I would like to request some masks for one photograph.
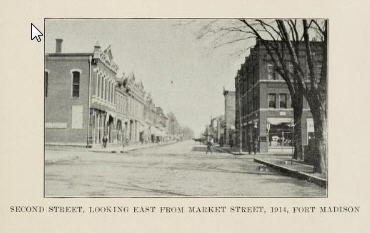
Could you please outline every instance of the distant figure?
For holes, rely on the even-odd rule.
[[[124,151],[124,149],[126,141],[125,137],[122,137],[122,151]]]
[[[207,144],[206,154],[208,154],[209,151],[212,155],[212,151],[213,139],[209,139],[209,141],[208,139],[206,144]]]
[[[253,138],[250,138],[248,148],[248,153],[251,154],[252,149],[254,146],[253,147],[254,143],[252,139]]]
[[[256,154],[257,149],[258,145],[258,140],[254,140],[253,147],[254,154]]]
[[[104,135],[102,139],[104,149],[105,147],[106,149],[108,139],[107,135]]]

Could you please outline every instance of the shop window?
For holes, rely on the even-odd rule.
[[[76,97],[77,98],[79,97],[80,89],[80,72],[76,71],[73,71],[72,74],[72,97]]]
[[[269,94],[268,96],[268,100],[269,108],[276,108],[276,94]]]
[[[287,94],[280,94],[279,99],[280,108],[287,108]]]

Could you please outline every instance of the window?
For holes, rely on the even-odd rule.
[[[321,75],[322,65],[323,64],[319,64],[315,66],[315,74],[317,79],[319,79]]]
[[[280,108],[287,108],[287,94],[280,94],[279,99]]]
[[[103,76],[101,78],[100,93],[100,98],[104,99],[103,98],[104,92],[105,80]]]
[[[274,75],[275,77],[274,72],[274,67],[273,65],[268,63],[267,66],[267,76],[268,80],[273,80],[275,79]]]
[[[288,62],[288,69],[290,73],[294,73],[294,66],[292,62]]]
[[[108,98],[109,86],[109,82],[107,79],[105,82],[105,88],[104,92],[105,90],[104,95],[104,100],[107,100]]]
[[[45,71],[44,74],[44,94],[46,98],[48,95],[48,72]]]
[[[76,71],[73,71],[72,74],[72,97],[77,97],[77,98],[79,97],[80,87],[80,72]]]
[[[98,73],[96,83],[96,90],[95,94],[98,98],[100,95],[99,96],[100,87],[99,89],[100,85],[100,76]]]
[[[277,68],[275,70],[274,76],[274,80],[283,80],[282,76],[278,73]]]
[[[295,76],[294,71],[294,67],[293,62],[289,61],[291,62],[288,62],[289,79],[292,80],[293,80],[294,74]]]
[[[276,94],[268,94],[268,100],[269,108],[276,108]]]

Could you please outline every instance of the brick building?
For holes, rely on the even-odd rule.
[[[271,152],[282,151],[286,149],[291,151],[293,144],[292,137],[294,128],[293,117],[293,110],[291,106],[291,100],[289,91],[286,83],[277,72],[270,57],[261,42],[257,40],[256,44],[250,51],[250,55],[246,57],[244,62],[239,69],[235,78],[236,98],[236,119],[235,123],[237,131],[237,137],[241,139],[242,147],[245,151],[253,142],[257,142],[257,151],[264,152]],[[301,128],[303,145],[307,145],[309,138],[313,137],[314,130],[312,116],[306,100],[304,99],[301,123]],[[302,52],[299,58],[302,65],[306,62],[302,43]],[[318,54],[318,58],[320,53],[319,46],[314,46],[313,51]],[[304,71],[306,75],[306,82],[309,82],[308,70],[307,67]],[[293,65],[287,59],[288,68],[293,71]],[[320,64],[318,61],[317,66],[317,72],[320,72]]]
[[[117,78],[118,65],[114,61],[110,45],[103,51],[99,45],[95,45],[92,53],[62,53],[62,39],[56,39],[56,53],[45,54],[45,70],[44,74],[45,84],[45,143],[59,145],[93,146],[101,144],[103,136],[107,135],[110,143],[133,143],[144,142],[151,128],[161,125],[161,129],[150,133],[154,137],[159,136],[164,137],[166,125],[166,116],[152,105],[147,106],[148,102],[145,98],[146,94],[142,82],[138,82],[133,74]],[[148,107],[152,114],[147,120],[145,113]]]
[[[209,129],[209,134],[212,135],[213,138],[215,143],[220,143],[218,144],[223,145],[224,143],[225,125],[226,125],[224,116],[222,114],[221,116],[215,117],[211,119]]]
[[[224,117],[225,121],[224,134],[223,139],[224,137],[224,143],[228,145],[235,144],[235,116],[236,112],[235,97],[235,91],[233,91],[223,90],[224,100]]]

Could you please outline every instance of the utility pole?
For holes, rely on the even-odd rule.
[[[238,95],[237,94],[238,98],[238,107],[239,113],[238,111],[239,125],[239,130],[238,128],[239,134],[239,154],[243,153],[242,152],[242,122],[241,105],[241,98],[240,85],[240,81],[239,77],[241,76],[238,76],[238,85],[237,89]]]

